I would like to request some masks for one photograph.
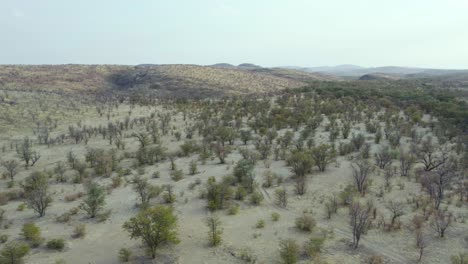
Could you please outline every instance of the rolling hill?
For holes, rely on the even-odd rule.
[[[309,73],[291,69],[252,67],[249,63],[231,67],[227,65],[217,66],[181,65],[158,65],[146,64],[134,66],[116,65],[81,65],[70,64],[66,65],[0,65],[0,89],[9,90],[33,90],[74,93],[93,93],[122,92],[139,90],[153,93],[160,96],[171,97],[199,97],[272,92],[283,89],[301,87],[311,81],[324,80],[335,80],[339,78],[313,73]]]

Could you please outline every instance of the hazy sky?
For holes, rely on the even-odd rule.
[[[468,0],[238,0],[45,0],[0,0],[0,64],[53,64],[74,63],[97,64],[129,64],[152,63],[156,64],[179,63],[208,64],[223,62],[236,64],[247,62],[268,66],[282,66],[286,65],[311,66],[345,64],[357,64],[365,66],[399,65],[444,68],[468,68]]]

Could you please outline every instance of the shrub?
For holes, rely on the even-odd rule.
[[[77,238],[83,238],[86,234],[86,225],[84,224],[80,224],[76,226],[75,226],[72,237]]]
[[[22,211],[26,208],[26,204],[24,203],[23,203],[19,205],[18,206],[16,210],[18,211]]]
[[[25,239],[26,240],[30,242],[33,247],[38,247],[42,242],[41,232],[39,227],[33,223],[27,223],[23,225],[22,231],[22,235]]]
[[[273,221],[279,221],[280,217],[280,214],[276,212],[273,212],[271,215],[272,222]]]
[[[129,261],[132,254],[131,250],[126,248],[121,248],[118,253],[118,257],[121,262],[127,262]]]
[[[325,241],[326,237],[322,236],[320,237],[312,237],[307,241],[306,242],[304,246],[304,250],[307,256],[312,258],[316,256],[321,250]]]
[[[107,221],[110,217],[112,211],[111,210],[107,210],[101,213],[97,214],[97,221],[99,222],[103,222]]]
[[[264,198],[262,194],[258,191],[254,191],[250,197],[250,203],[253,205],[260,205]]]
[[[308,232],[311,232],[316,225],[316,221],[313,217],[312,215],[304,213],[303,215],[295,219],[295,225],[297,229]]]
[[[198,169],[196,160],[192,160],[189,165],[189,173],[190,175],[194,175],[198,173]]]
[[[170,175],[171,175],[172,180],[177,181],[182,180],[184,175],[182,170],[177,169],[172,171],[171,171]]]
[[[228,215],[237,215],[239,211],[239,206],[237,205],[233,205],[229,207],[228,210]]]
[[[58,238],[60,239],[52,239],[48,241],[46,245],[48,249],[58,250],[60,251],[64,249],[65,245],[65,243],[64,239]]]
[[[9,235],[5,234],[1,234],[3,235],[0,235],[0,243],[2,243],[2,244],[6,242],[9,238]]]
[[[209,230],[208,233],[208,239],[211,246],[215,247],[219,245],[222,241],[222,237],[221,236],[223,232],[222,223],[219,217],[215,215],[210,215],[212,216],[208,216],[205,220],[205,222]]]
[[[366,263],[369,264],[381,264],[385,263],[385,262],[382,256],[378,255],[374,255],[376,254],[372,255],[368,257],[367,256]]]
[[[265,226],[265,221],[263,219],[259,219],[261,220],[258,220],[255,227],[258,228],[264,228]]]
[[[257,262],[257,258],[254,255],[251,249],[249,248],[242,248],[239,253],[239,258],[245,262],[248,263],[255,263]]]
[[[451,257],[451,263],[454,264],[468,264],[468,253],[460,253],[460,254],[452,256]]]
[[[80,192],[76,193],[67,195],[64,197],[65,201],[70,202],[74,201],[84,196],[84,193],[83,192]]]
[[[299,251],[299,247],[295,241],[291,239],[287,239],[285,240],[281,240],[279,246],[279,250],[281,261],[280,263],[285,264],[293,264],[297,263],[298,259]]]

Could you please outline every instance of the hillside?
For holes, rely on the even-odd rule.
[[[155,65],[148,64],[135,66],[111,65],[44,65],[36,66],[14,65],[0,65],[0,89],[11,90],[34,90],[59,92],[104,93],[111,91],[125,92],[131,90],[141,90],[150,92],[160,96],[179,97],[192,97],[219,96],[231,94],[241,94],[271,92],[289,88],[294,88],[306,85],[308,81],[323,80],[335,80],[335,77],[328,77],[320,74],[306,73],[294,70],[238,67],[234,68],[191,65]]]

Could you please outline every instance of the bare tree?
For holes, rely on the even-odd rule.
[[[448,150],[444,148],[437,149],[432,142],[432,137],[427,137],[427,139],[422,141],[421,145],[414,147],[418,161],[424,165],[424,171],[431,171],[435,169],[445,163],[448,158]]]
[[[404,205],[402,202],[398,201],[390,201],[390,202],[386,204],[386,208],[391,212],[391,223],[392,227],[394,225],[396,220],[401,216],[404,215]]]
[[[405,152],[404,150],[400,150],[400,155],[399,159],[400,163],[400,175],[405,177],[409,176],[409,173],[411,169],[414,164],[415,160],[414,156],[410,153]]]
[[[392,166],[387,166],[384,171],[385,187],[388,188],[390,187],[390,180],[395,174],[395,172],[396,168]]]
[[[423,257],[424,250],[428,245],[428,241],[426,237],[421,229],[417,229],[419,230],[416,230],[416,246],[419,250],[419,256],[418,261],[419,263],[422,259],[422,255]]]
[[[430,196],[434,203],[435,208],[438,209],[445,195],[445,191],[452,183],[453,179],[457,177],[457,164],[454,159],[450,159],[445,162],[432,171],[427,171],[421,172],[421,176],[420,180],[423,187]]]
[[[19,165],[18,161],[14,160],[9,160],[7,161],[3,161],[1,164],[6,170],[7,171],[7,175],[13,183],[14,180],[14,176],[17,174],[17,170]]]
[[[134,133],[133,132],[132,137],[136,137],[140,144],[140,147],[143,148],[150,144],[150,140],[147,134],[143,132],[139,133]]]
[[[338,207],[338,201],[335,195],[333,194],[332,196],[328,197],[327,201],[325,203],[325,209],[327,216],[328,219],[330,219],[333,214],[337,213]]]
[[[352,245],[354,249],[358,247],[361,236],[366,230],[368,226],[368,222],[370,218],[373,206],[371,202],[368,202],[364,205],[358,202],[354,202],[349,206],[350,224],[352,229],[353,237],[353,243]]]
[[[351,165],[353,172],[353,178],[355,183],[358,190],[361,195],[364,195],[367,188],[367,183],[368,177],[372,169],[372,166],[368,160],[362,159],[360,159],[355,162],[351,164]]]
[[[213,148],[215,153],[219,160],[221,164],[224,164],[225,162],[226,157],[228,156],[230,152],[230,148],[227,146],[225,146],[219,142],[215,144],[214,143]]]
[[[387,146],[382,146],[379,151],[375,153],[375,156],[376,164],[380,169],[384,169],[389,165],[392,163],[392,155],[389,147]]]
[[[17,152],[21,160],[25,161],[25,167],[27,168],[30,166],[34,166],[35,163],[39,160],[40,156],[40,154],[32,149],[32,142],[27,136],[23,141],[21,145],[17,148]]]
[[[450,225],[452,221],[452,214],[441,210],[436,210],[433,215],[430,223],[432,228],[438,233],[439,237],[443,238],[445,234],[446,231]]]
[[[133,188],[138,194],[140,199],[141,205],[143,208],[147,207],[147,206],[152,198],[157,197],[162,191],[162,189],[157,186],[154,186],[149,183],[147,178],[142,178],[142,177],[138,175],[133,178]]]

